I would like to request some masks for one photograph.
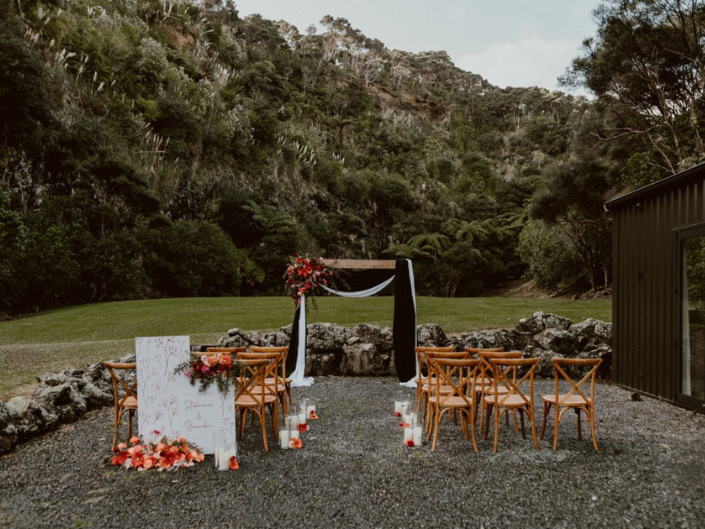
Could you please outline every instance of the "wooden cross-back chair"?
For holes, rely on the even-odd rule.
[[[124,414],[128,413],[128,439],[132,437],[132,421],[134,414],[138,407],[138,400],[136,391],[137,385],[136,377],[134,383],[129,385],[115,372],[122,370],[136,370],[136,363],[125,363],[103,362],[111,376],[114,395],[114,409],[115,413],[114,424],[114,436],[112,446],[113,450],[116,445],[119,427]],[[120,396],[121,390],[125,392]]]
[[[559,424],[565,412],[572,409],[577,413],[578,439],[582,439],[581,426],[581,412],[585,413],[590,425],[594,449],[599,450],[595,435],[594,412],[595,382],[598,369],[603,359],[567,359],[553,358],[552,363],[554,368],[555,388],[555,394],[543,396],[543,424],[540,438],[543,439],[548,415],[552,406],[555,406],[553,450],[557,449],[558,430]],[[573,379],[564,369],[564,367],[589,368],[577,383]],[[563,378],[572,387],[568,393],[560,394],[560,383]],[[589,397],[580,389],[590,380]]]
[[[282,378],[281,373],[285,368],[285,362],[286,348],[277,348],[280,350],[274,351],[256,351],[245,353],[239,353],[236,359],[247,359],[251,360],[258,359],[266,359],[272,361],[266,370],[264,382],[267,391],[275,395],[280,403],[282,408],[282,413],[286,414],[288,409],[287,404],[287,396],[285,378]]]
[[[427,356],[427,360],[430,371],[430,376],[434,379],[428,399],[429,403],[429,420],[432,424],[433,439],[432,452],[436,447],[439,427],[443,413],[456,413],[460,415],[461,428],[467,440],[469,440],[468,424],[470,428],[474,450],[478,451],[475,433],[475,422],[474,387],[481,361],[467,358],[443,358],[442,353],[437,356]],[[431,432],[430,429],[427,436],[430,440]]]
[[[533,441],[537,451],[539,448],[535,428],[533,392],[534,374],[540,359],[516,359],[494,358],[489,360],[493,372],[494,384],[494,393],[484,396],[483,401],[488,407],[495,408],[494,427],[494,445],[493,452],[497,451],[499,427],[502,414],[510,410],[519,412],[521,417],[522,437],[526,439],[524,420],[525,413],[531,424]],[[526,372],[518,382],[515,375],[510,377],[508,372],[516,373],[518,368],[527,368]],[[491,410],[488,410],[487,421],[484,438],[487,439],[489,427],[489,418]],[[529,383],[529,390],[527,394],[520,388],[527,379]],[[498,389],[500,385],[507,389],[503,394]]]
[[[288,397],[288,407],[293,406],[291,385],[292,383],[292,378],[286,376],[286,361],[289,349],[288,346],[270,347],[250,346],[250,353],[256,354],[265,353],[280,353],[280,361],[278,365],[279,369],[279,378],[284,387],[285,396]],[[271,376],[267,378],[266,383],[271,386],[274,382]],[[284,413],[287,413],[287,404],[284,400],[282,403]]]
[[[268,359],[243,359],[237,358],[242,367],[235,379],[237,384],[235,402],[236,412],[240,414],[239,430],[238,437],[243,435],[248,412],[252,412],[259,418],[262,429],[263,442],[265,451],[269,451],[267,439],[266,416],[266,409],[269,407],[275,439],[278,440],[278,429],[277,396],[267,389],[265,382],[265,377],[268,368],[273,362]]]
[[[416,356],[419,369],[419,374],[416,380],[416,412],[419,413],[421,409],[421,404],[423,400],[424,406],[423,412],[425,415],[426,396],[427,398],[428,390],[427,384],[431,383],[429,371],[424,353],[433,352],[453,352],[455,347],[449,346],[445,347],[415,347]]]
[[[475,390],[478,397],[476,402],[480,407],[480,432],[483,432],[483,421],[487,408],[483,396],[492,394],[496,391],[499,393],[506,393],[507,389],[502,385],[497,385],[490,362],[491,359],[519,359],[523,357],[522,351],[501,351],[482,349],[477,349],[465,348],[475,354],[482,360],[481,372],[476,385]],[[516,368],[506,368],[505,375],[511,372],[514,379],[516,376]],[[513,414],[515,428],[518,432],[518,426],[516,420],[516,414]],[[509,418],[507,414],[506,419],[508,425],[509,423]]]

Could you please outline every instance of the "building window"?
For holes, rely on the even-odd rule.
[[[680,241],[681,284],[681,394],[696,401],[705,402],[705,227],[680,233],[678,237]]]

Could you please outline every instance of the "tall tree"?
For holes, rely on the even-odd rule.
[[[660,178],[664,171],[674,173],[699,161],[705,153],[705,147],[702,139],[704,112],[703,97],[705,89],[705,6],[701,0],[605,0],[594,12],[598,25],[597,35],[584,42],[585,55],[574,59],[572,66],[562,80],[565,85],[586,86],[609,106],[615,124],[602,139],[632,138],[643,144],[650,152],[635,153],[646,167],[661,168]]]

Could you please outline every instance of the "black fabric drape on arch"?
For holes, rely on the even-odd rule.
[[[399,380],[403,382],[411,380],[416,374],[416,359],[415,350],[417,337],[416,320],[416,310],[415,293],[411,281],[409,260],[397,260],[396,265],[393,334],[393,343],[395,366]]]

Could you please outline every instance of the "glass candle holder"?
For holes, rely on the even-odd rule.
[[[309,399],[306,409],[306,413],[307,419],[311,419],[313,417],[317,417],[316,408],[316,403],[313,399]]]

